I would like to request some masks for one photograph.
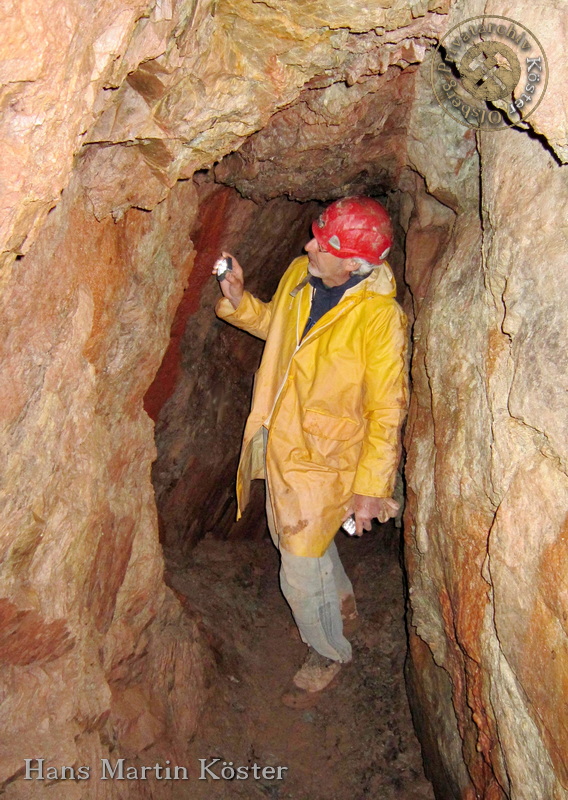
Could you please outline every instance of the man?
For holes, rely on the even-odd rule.
[[[406,319],[395,299],[396,289],[393,273],[385,260],[392,243],[392,229],[387,212],[377,201],[364,197],[349,197],[332,203],[312,225],[313,237],[304,248],[308,254],[292,261],[270,303],[263,303],[244,289],[243,271],[236,260],[220,286],[224,296],[215,307],[218,317],[267,341],[256,379],[251,411],[246,425],[237,479],[239,517],[248,500],[251,479],[265,476],[269,530],[281,557],[280,582],[303,641],[309,646],[306,661],[293,678],[293,688],[283,699],[287,704],[300,706],[302,693],[318,692],[328,686],[342,666],[351,660],[351,645],[344,635],[343,621],[357,615],[352,586],[343,569],[333,539],[346,517],[354,513],[357,536],[370,529],[373,517],[383,522],[397,514],[398,504],[391,498],[399,457],[399,432],[406,408]]]

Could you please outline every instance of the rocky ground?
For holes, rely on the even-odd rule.
[[[363,624],[352,637],[354,662],[343,670],[334,689],[322,694],[314,707],[295,711],[282,705],[279,699],[304,656],[305,646],[291,635],[289,610],[277,586],[278,557],[269,540],[226,542],[206,537],[191,554],[190,565],[183,569],[168,558],[169,582],[187,605],[201,616],[203,628],[214,650],[219,671],[200,730],[190,745],[190,781],[176,782],[176,797],[209,800],[213,798],[271,798],[281,800],[358,800],[365,797],[380,800],[433,800],[432,788],[424,776],[420,748],[413,729],[405,691],[403,668],[406,652],[403,581],[398,554],[398,530],[386,524],[357,541],[338,535],[338,546],[355,588]],[[224,761],[236,767],[251,765],[287,767],[282,780],[249,777],[245,780],[199,780],[200,758],[209,763],[215,758],[221,759],[210,769],[219,775]]]

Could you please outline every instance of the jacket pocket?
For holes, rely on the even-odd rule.
[[[332,415],[312,409],[306,409],[303,416],[302,423],[302,428],[308,433],[315,436],[336,441],[346,441],[354,438],[361,428],[361,424],[347,417],[340,417]]]

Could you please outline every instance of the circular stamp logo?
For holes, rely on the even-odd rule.
[[[435,96],[445,112],[459,123],[472,128],[487,130],[498,130],[512,127],[525,121],[541,102],[548,82],[548,64],[544,51],[537,38],[524,25],[508,17],[486,15],[465,19],[445,34],[434,52],[431,64],[431,80]]]

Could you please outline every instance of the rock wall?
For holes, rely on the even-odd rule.
[[[154,429],[142,406],[167,347],[177,305],[184,299],[160,385],[147,398],[148,411],[156,415],[174,397],[180,359],[175,357],[189,317],[198,321],[209,252],[208,200],[235,197],[228,189],[209,188],[191,180],[196,170],[208,168],[265,124],[275,112],[293,103],[308,82],[319,76],[314,86],[350,83],[419,61],[444,19],[446,0],[409,5],[401,0],[372,4],[319,1],[300,7],[279,0],[270,4],[236,0],[127,0],[97,3],[95,8],[73,0],[43,0],[38,4],[6,4],[1,12],[3,39],[0,49],[0,171],[0,279],[2,370],[0,401],[2,462],[0,620],[3,742],[0,746],[0,783],[7,796],[27,799],[49,792],[47,783],[23,780],[23,758],[44,757],[47,765],[96,765],[103,756],[183,760],[183,746],[195,729],[212,667],[195,618],[165,587],[150,467],[155,456]],[[168,796],[167,784],[90,783],[87,790],[97,797]],[[275,199],[276,216],[299,236],[306,214],[295,204]],[[54,791],[62,798],[80,798],[83,788],[75,781],[59,781]],[[212,404],[217,422],[228,414],[227,391],[222,385]],[[258,210],[242,201],[236,219],[251,225]],[[199,476],[188,469],[179,492],[194,492]],[[157,466],[170,476],[179,467],[172,452]],[[250,374],[255,355],[244,346],[238,358]],[[186,365],[201,351],[190,337]],[[280,252],[271,244],[278,259],[287,258],[293,235]],[[204,393],[199,385],[186,399],[195,404]],[[192,235],[204,254],[196,257]]]
[[[463,152],[469,138],[446,118],[437,143],[432,139],[427,160],[418,136],[409,142],[409,160],[423,175],[432,195],[417,194],[407,236],[407,275],[415,311],[412,404],[406,433],[408,501],[405,524],[411,655],[408,671],[416,722],[424,744],[426,766],[440,798],[544,800],[568,798],[565,697],[568,662],[566,635],[568,600],[565,589],[568,480],[566,470],[566,322],[564,303],[568,286],[563,254],[566,250],[566,228],[557,211],[567,203],[568,177],[546,141],[519,131],[477,134],[477,144],[469,137],[470,154],[448,181],[440,177],[448,168],[448,155]],[[421,75],[410,130],[422,130],[439,112],[426,99]],[[543,130],[550,124],[550,101],[537,123]]]
[[[253,378],[260,362],[262,342],[215,318],[213,308],[221,292],[211,274],[211,266],[223,250],[233,253],[245,271],[247,288],[260,298],[269,301],[285,268],[300,253],[309,236],[309,225],[321,208],[315,203],[298,203],[282,198],[258,205],[241,197],[235,190],[213,183],[209,175],[198,187],[199,211],[192,236],[197,252],[194,268],[175,319],[170,347],[146,399],[146,408],[155,415],[158,454],[153,473],[162,543],[186,554],[206,533],[215,531],[216,536],[255,538],[265,533],[263,482],[255,484],[251,501],[240,521],[236,523],[235,477],[243,430],[250,407]]]
[[[259,266],[258,291],[270,293],[273,271],[300,243],[315,207],[284,200],[325,200],[348,191],[389,192],[388,202],[406,233],[406,307],[414,320],[413,397],[406,438],[408,501],[406,523],[410,642],[409,682],[428,767],[440,799],[560,800],[567,797],[565,696],[566,690],[566,455],[564,267],[567,130],[563,110],[565,19],[557,5],[488,6],[487,11],[517,17],[540,32],[551,66],[547,97],[530,120],[534,130],[475,135],[447,119],[431,95],[421,63],[428,48],[455,18],[485,10],[462,1],[448,21],[449,1],[314,2],[199,0],[84,4],[46,0],[4,9],[0,72],[2,310],[0,407],[2,448],[0,620],[3,742],[0,746],[0,784],[8,797],[32,798],[46,793],[44,784],[22,781],[22,758],[44,756],[50,764],[94,764],[104,755],[179,757],[197,722],[212,667],[195,618],[165,587],[150,469],[156,453],[148,411],[157,419],[161,453],[154,472],[166,545],[203,534],[216,506],[223,526],[232,513],[228,479],[236,459],[237,425],[225,452],[212,434],[245,398],[258,353],[210,318],[215,287],[209,278],[209,259],[225,243]],[[97,797],[168,796],[167,786],[128,787],[109,782],[96,788]],[[215,177],[251,197],[258,205],[200,175],[242,144],[241,152],[214,167]],[[60,782],[58,797],[81,797],[80,784]],[[281,232],[279,244],[254,239],[255,228]],[[223,381],[215,367],[231,351],[235,359]],[[197,409],[190,437],[179,439],[186,417]],[[213,460],[197,460],[196,442]]]
[[[2,296],[2,420],[3,429],[1,659],[3,741],[0,756],[0,780],[9,797],[33,798],[42,794],[42,783],[20,781],[25,758],[44,757],[48,765],[98,765],[100,757],[134,757],[152,746],[164,759],[173,756],[193,732],[205,698],[206,648],[200,643],[196,624],[164,586],[150,469],[155,453],[151,424],[141,404],[168,341],[169,327],[194,255],[185,220],[197,203],[192,184],[180,184],[152,214],[132,209],[118,223],[94,219],[81,179],[81,166],[59,205],[51,214],[27,257],[16,262]],[[81,797],[80,785],[67,781],[56,791],[64,798]],[[107,783],[105,797],[123,796],[114,782]]]
[[[378,4],[321,0],[291,8],[285,0],[268,4],[239,0],[127,0],[98,3],[95,11],[76,0],[44,0],[39,4],[8,4],[2,11],[3,44],[0,53],[0,135],[5,145],[0,156],[3,179],[0,189],[0,249],[5,276],[15,257],[28,251],[49,212],[68,183],[78,151],[88,143],[92,154],[92,201],[97,218],[113,212],[116,219],[132,206],[149,209],[165,198],[177,179],[189,177],[238,147],[252,133],[262,127],[276,110],[293,102],[307,82],[319,75],[354,82],[362,75],[382,73],[389,64],[417,60],[412,44],[424,28],[426,40],[444,19],[450,0],[431,0],[410,5],[403,0],[386,0]]]

